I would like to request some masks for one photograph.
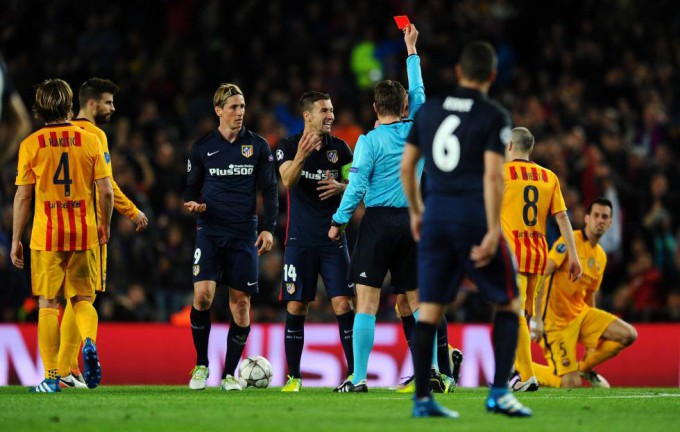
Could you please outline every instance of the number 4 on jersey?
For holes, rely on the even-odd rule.
[[[63,152],[60,158],[59,164],[53,177],[53,183],[56,185],[64,185],[64,193],[66,197],[70,197],[70,187],[73,181],[70,177],[69,163],[68,154],[67,152]]]

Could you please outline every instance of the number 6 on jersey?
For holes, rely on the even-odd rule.
[[[460,160],[460,143],[458,137],[454,134],[461,122],[460,118],[455,115],[449,115],[440,125],[434,137],[432,149],[432,153],[433,161],[440,170],[444,172],[451,172],[456,168]]]

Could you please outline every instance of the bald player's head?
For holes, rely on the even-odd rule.
[[[535,141],[534,137],[528,129],[524,127],[517,127],[512,129],[511,140],[515,151],[519,153],[528,154],[533,150],[534,145]]]

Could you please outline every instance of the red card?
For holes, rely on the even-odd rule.
[[[394,19],[399,30],[403,30],[406,26],[410,25],[410,22],[408,16],[404,15],[400,16],[394,16]]]

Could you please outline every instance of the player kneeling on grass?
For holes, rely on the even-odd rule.
[[[540,385],[569,388],[581,386],[581,378],[588,380],[593,387],[610,388],[609,382],[593,370],[596,366],[613,357],[637,340],[637,333],[634,327],[611,314],[595,307],[595,294],[600,288],[608,257],[598,242],[611,225],[613,208],[611,202],[605,198],[598,198],[590,204],[585,219],[585,228],[574,233],[576,246],[584,273],[582,278],[576,283],[569,282],[565,241],[561,238],[556,241],[549,254],[545,276],[539,283],[535,314],[531,320],[532,340],[540,343],[549,366],[533,364]],[[579,362],[576,358],[576,342],[582,343],[587,351],[585,357]]]

